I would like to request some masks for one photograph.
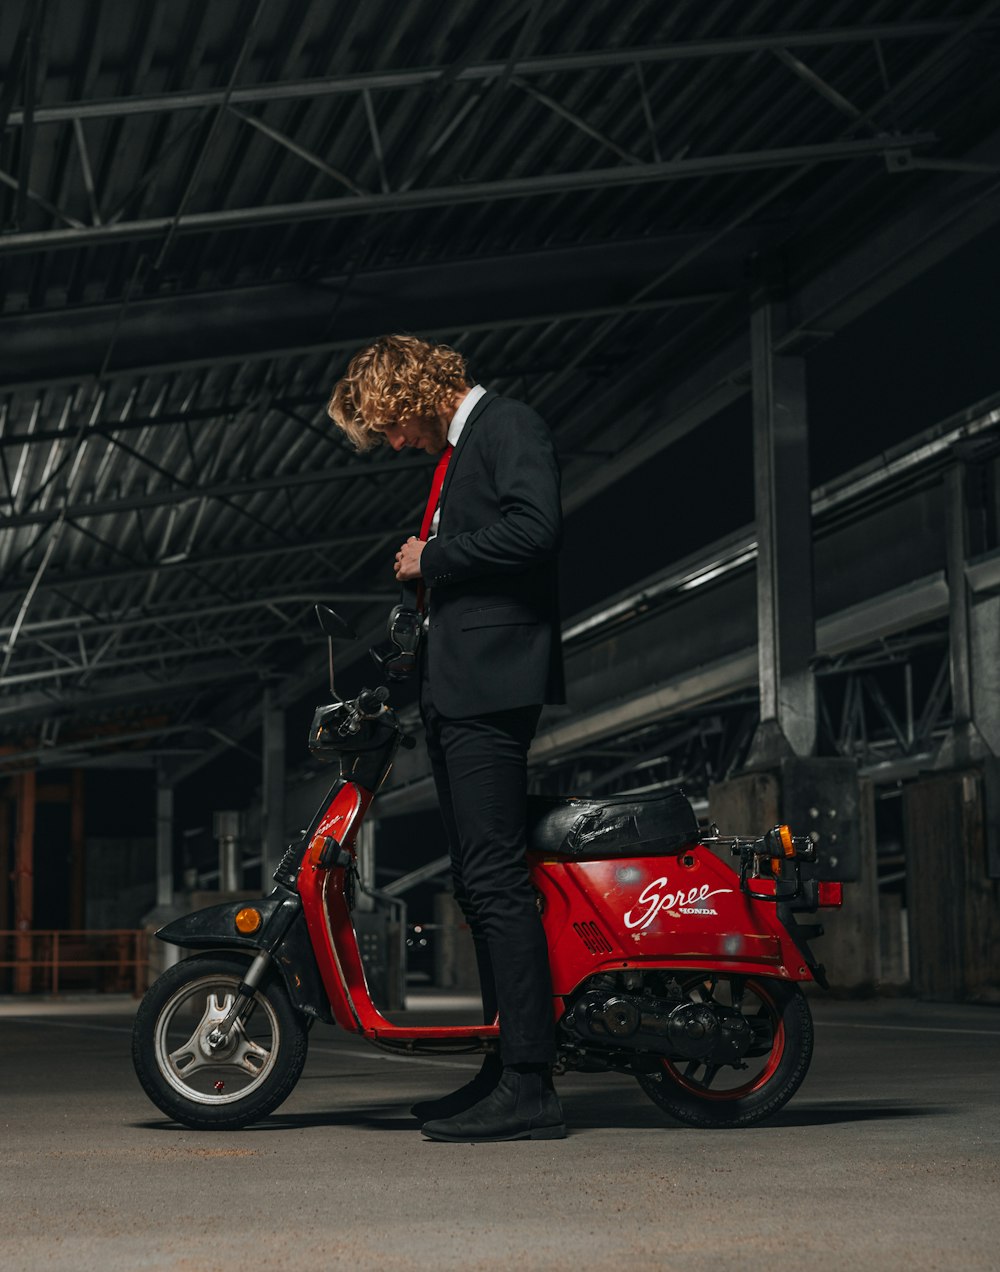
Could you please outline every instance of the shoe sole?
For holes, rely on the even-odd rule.
[[[553,1140],[566,1138],[567,1134],[565,1123],[557,1126],[542,1127],[507,1135],[491,1136],[468,1136],[440,1134],[432,1134],[422,1128],[422,1133],[426,1141],[460,1143],[490,1143],[526,1140]]]

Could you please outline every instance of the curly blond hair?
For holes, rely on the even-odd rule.
[[[383,441],[383,428],[408,416],[435,416],[446,412],[457,394],[468,388],[466,361],[460,353],[446,345],[432,343],[410,335],[394,334],[380,337],[352,358],[343,377],[336,384],[327,409],[330,417],[359,451],[367,450]]]

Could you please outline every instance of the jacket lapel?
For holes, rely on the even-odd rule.
[[[476,421],[488,405],[499,396],[496,392],[489,390],[476,404],[469,416],[448,465],[439,498],[439,505],[443,508],[444,502],[449,486],[474,425]]]

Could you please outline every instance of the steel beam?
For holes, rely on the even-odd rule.
[[[47,525],[64,519],[69,522],[91,517],[117,514],[138,509],[197,502],[204,499],[223,499],[273,490],[290,489],[333,482],[370,479],[390,475],[396,477],[432,467],[432,461],[415,459],[396,464],[393,469],[378,461],[258,477],[250,480],[151,491],[115,499],[101,499],[73,504],[65,508],[51,508],[0,517],[0,531],[32,525]]]
[[[236,680],[247,681],[251,675],[245,664],[229,659],[202,663],[171,676],[158,678],[146,671],[133,673],[88,689],[55,693],[50,690],[34,690],[0,695],[0,722],[16,721],[20,724],[40,719],[69,716],[132,703],[149,703],[169,700],[176,703],[178,696],[191,689],[215,686]]]
[[[775,356],[773,342],[775,321],[784,321],[784,308],[758,293],[751,319],[753,422],[757,560],[758,678],[761,720],[750,749],[746,767],[765,768],[778,763],[790,752],[805,757],[814,753],[816,736],[816,686],[810,665],[816,647],[813,608],[812,549],[805,362],[801,359]]]
[[[519,76],[546,76],[554,73],[706,59],[722,56],[743,56],[770,49],[813,48],[880,41],[933,39],[955,33],[963,25],[954,19],[876,24],[805,31],[788,31],[691,41],[676,44],[543,55],[518,59],[512,63],[497,61],[467,65],[454,74],[447,66],[371,73],[235,87],[228,95],[221,89],[153,94],[96,101],[76,101],[37,107],[33,115],[37,124],[211,108],[220,106],[321,98],[379,90],[402,90],[448,83],[490,82],[507,73]],[[9,113],[8,126],[24,126],[24,111],[15,109]]]
[[[62,590],[75,587],[91,588],[128,579],[146,577],[150,572],[169,573],[198,571],[220,565],[229,565],[277,557],[296,556],[397,536],[402,539],[412,532],[412,525],[404,528],[385,528],[298,542],[263,545],[216,553],[210,553],[184,558],[172,557],[114,569],[94,570],[73,574],[50,575],[39,587],[40,591],[55,588]],[[327,600],[359,601],[384,599],[382,595],[358,591],[338,590],[324,594]],[[79,620],[73,617],[27,624],[25,630],[34,632],[76,624]],[[0,588],[0,597],[23,594],[25,580],[9,578]],[[5,630],[0,626],[0,638]]]
[[[848,160],[890,156],[936,142],[933,132],[919,133],[854,141],[850,140],[681,159],[649,164],[625,164],[621,166],[393,192],[164,216],[88,227],[11,233],[0,237],[0,255],[113,243],[179,233],[214,232],[273,224],[290,224],[348,216],[388,214],[429,208],[510,199],[694,179],[747,171],[772,170]]]
[[[815,330],[831,337],[890,295],[1000,221],[1000,185],[986,192],[970,178],[964,185],[941,190],[859,244],[833,265],[794,288],[787,301],[793,321],[776,345],[777,353],[794,352]],[[662,386],[662,352],[658,349],[627,371],[634,382],[649,386],[648,395],[633,408],[629,418],[644,422],[642,439],[599,465],[578,460],[564,469],[564,508],[571,513],[750,391],[750,345],[742,333],[727,343],[712,359],[664,394]],[[605,435],[608,418],[614,418],[620,405],[620,388],[596,396],[577,413],[573,431],[581,440],[595,430]],[[993,162],[1000,159],[999,132],[969,152],[966,158]]]
[[[129,326],[117,335],[115,359],[106,379],[167,371],[349,352],[377,333],[385,318],[385,292],[394,294],[394,323],[432,336],[499,331],[712,304],[741,286],[738,243],[722,264],[711,264],[696,287],[677,286],[671,292],[632,301],[633,280],[647,276],[651,262],[699,236],[677,236],[640,245],[600,244],[579,252],[530,253],[504,261],[494,259],[396,271],[374,271],[356,279],[338,315],[338,335],[318,342],[314,334],[329,327],[330,290],[345,287],[345,280],[324,280],[322,284],[280,283],[198,295],[135,300],[129,307]],[[118,322],[118,306],[97,306],[0,321],[0,387],[75,385],[92,380],[95,367]],[[101,424],[111,432],[134,427],[129,419]],[[552,296],[560,297],[560,307],[552,308]],[[576,260],[577,268],[568,274],[569,262]]]
[[[203,605],[196,608],[181,610],[176,607],[150,611],[132,616],[129,610],[120,617],[96,618],[89,613],[72,615],[25,625],[23,631],[36,636],[44,632],[49,638],[63,634],[71,636],[121,632],[149,626],[163,627],[178,623],[186,623],[206,617],[237,613],[284,604],[308,605],[316,601],[318,594],[327,602],[389,603],[397,598],[397,592],[342,591],[324,590],[273,593],[262,593],[245,600]],[[9,635],[10,628],[0,628],[0,637]]]

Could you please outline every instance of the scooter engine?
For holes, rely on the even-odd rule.
[[[562,1023],[576,1035],[590,1044],[597,1042],[614,1048],[653,1052],[676,1058],[708,1061],[718,1064],[736,1064],[748,1052],[754,1040],[750,1024],[740,1012],[720,1005],[687,1001],[677,1002],[632,994],[592,990],[582,996]]]

